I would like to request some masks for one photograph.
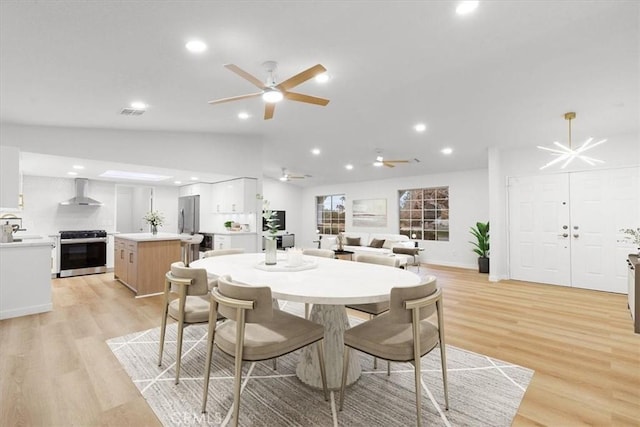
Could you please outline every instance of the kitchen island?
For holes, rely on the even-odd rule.
[[[137,297],[157,294],[163,292],[164,287],[165,273],[170,270],[171,263],[181,261],[181,235],[172,233],[159,233],[155,235],[151,233],[133,233],[129,234],[115,234],[114,239],[114,277],[134,292]]]
[[[0,319],[4,319],[45,312],[52,310],[51,282],[51,255],[54,242],[49,239],[37,238],[39,239],[26,239],[20,242],[6,243],[0,243]]]

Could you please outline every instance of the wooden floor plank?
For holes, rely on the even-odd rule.
[[[640,335],[633,333],[625,295],[614,294],[516,281],[488,282],[487,277],[472,270],[426,265],[421,270],[435,275],[444,295],[446,340],[449,344],[534,369],[535,373],[513,422],[513,426],[640,426]],[[54,311],[47,313],[0,321],[0,426],[54,425],[112,426],[127,425],[160,425],[157,419],[106,345],[107,339],[160,326],[161,296],[135,299],[131,291],[114,280],[112,273],[52,280]]]

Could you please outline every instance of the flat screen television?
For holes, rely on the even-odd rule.
[[[278,226],[280,231],[282,231],[286,230],[286,211],[280,210],[275,210],[276,216],[278,219]],[[263,216],[262,223],[262,225],[263,231],[267,231],[267,226],[266,221]]]

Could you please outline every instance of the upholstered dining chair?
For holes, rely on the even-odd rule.
[[[169,316],[178,321],[177,338],[176,369],[175,384],[178,384],[181,364],[183,333],[184,327],[189,324],[200,323],[209,321],[210,303],[209,289],[211,284],[208,282],[206,269],[185,267],[184,262],[176,262],[171,264],[171,270],[165,274],[164,300],[159,351],[158,367],[162,364],[167,318]],[[170,294],[177,294],[177,298],[170,301]]]
[[[236,427],[239,421],[240,393],[242,378],[242,361],[259,361],[276,358],[317,342],[318,357],[320,364],[322,381],[325,400],[328,400],[323,344],[324,336],[324,326],[273,308],[271,290],[268,286],[247,286],[233,282],[230,276],[223,276],[218,279],[218,286],[211,291],[212,300],[210,309],[206,364],[205,367],[202,412],[206,411],[211,363],[214,344],[223,352],[235,358],[233,422]],[[229,319],[217,327],[215,320],[218,313]]]
[[[390,311],[345,331],[344,340],[345,346],[340,401],[340,410],[342,410],[345,396],[345,388],[348,371],[349,353],[346,346],[385,360],[403,362],[412,361],[414,366],[417,425],[421,426],[421,357],[440,346],[443,385],[445,401],[445,409],[449,408],[444,328],[441,290],[436,288],[436,281],[434,277],[431,280],[417,286],[392,288],[390,295]],[[437,315],[437,326],[428,319],[435,311]]]
[[[303,249],[302,253],[305,255],[320,257],[327,258],[335,259],[335,251],[328,249]],[[310,314],[310,310],[311,306],[309,303],[305,303],[305,318],[309,320]]]
[[[368,314],[370,319],[389,310],[389,301],[381,301],[383,302],[347,305],[347,308]],[[382,265],[399,268],[399,258],[391,256],[361,254],[356,256],[355,262],[361,262]],[[390,375],[390,363],[387,363],[387,374]],[[374,369],[377,369],[377,358],[374,358]]]
[[[203,257],[205,258],[209,257],[225,255],[240,254],[244,253],[246,251],[242,248],[233,248],[229,249],[215,249],[207,251],[203,253]]]

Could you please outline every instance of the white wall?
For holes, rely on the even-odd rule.
[[[491,267],[490,280],[499,280],[509,278],[508,253],[508,214],[507,183],[508,177],[515,176],[532,176],[537,175],[600,169],[606,169],[635,166],[640,166],[640,137],[636,134],[622,134],[608,137],[608,142],[599,146],[588,152],[590,156],[606,161],[596,167],[588,165],[580,160],[576,160],[565,169],[560,169],[560,166],[553,166],[541,171],[540,167],[553,158],[547,153],[534,147],[525,149],[511,149],[507,150],[493,149],[489,151],[489,175],[491,208],[490,212],[491,232]]]
[[[0,127],[0,140],[3,145],[18,147],[21,151],[110,161],[199,172],[209,172],[232,176],[262,177],[262,140],[257,137],[220,134],[180,132],[119,130],[56,127],[46,126],[27,126],[3,123]]]
[[[303,231],[302,202],[303,189],[287,182],[265,178],[263,181],[263,199],[269,201],[271,209],[276,210],[282,210],[286,212],[286,228],[285,232],[296,235],[296,246],[301,246],[302,242],[301,239]],[[262,220],[259,221],[261,227]]]
[[[422,262],[468,268],[477,268],[477,258],[468,242],[472,237],[468,229],[478,221],[486,222],[489,218],[488,185],[487,169],[438,174],[357,183],[322,186],[304,189],[302,196],[302,231],[296,243],[302,247],[314,247],[312,241],[316,239],[315,197],[320,195],[345,194],[347,199],[346,230],[373,233],[399,233],[399,223],[398,190],[432,187],[448,186],[450,196],[450,240],[446,242],[438,241],[419,241],[420,246],[426,249],[421,255]],[[387,199],[387,227],[352,227],[352,200],[381,198]]]
[[[23,179],[24,209],[15,213],[23,219],[23,228],[27,229],[26,234],[34,234],[45,235],[56,234],[62,230],[88,230],[103,229],[109,232],[118,231],[116,220],[116,183],[105,181],[90,180],[88,195],[93,198],[103,203],[103,206],[60,206],[60,202],[69,199],[75,195],[75,182],[73,178],[55,178],[25,175]],[[177,209],[178,189],[173,187],[155,187],[154,192],[154,209],[161,211],[165,217],[165,224],[158,229],[162,231],[177,232]],[[132,190],[148,188],[148,186],[140,186],[130,185]],[[144,215],[146,211],[138,216]]]
[[[23,228],[27,229],[26,234],[34,234],[45,235],[56,234],[62,230],[85,230],[104,229],[108,231],[115,231],[115,184],[110,182],[90,180],[89,185],[88,196],[102,202],[105,206],[62,206],[58,204],[75,196],[75,183],[74,179],[33,176],[23,176],[24,209],[16,215],[23,217]]]

